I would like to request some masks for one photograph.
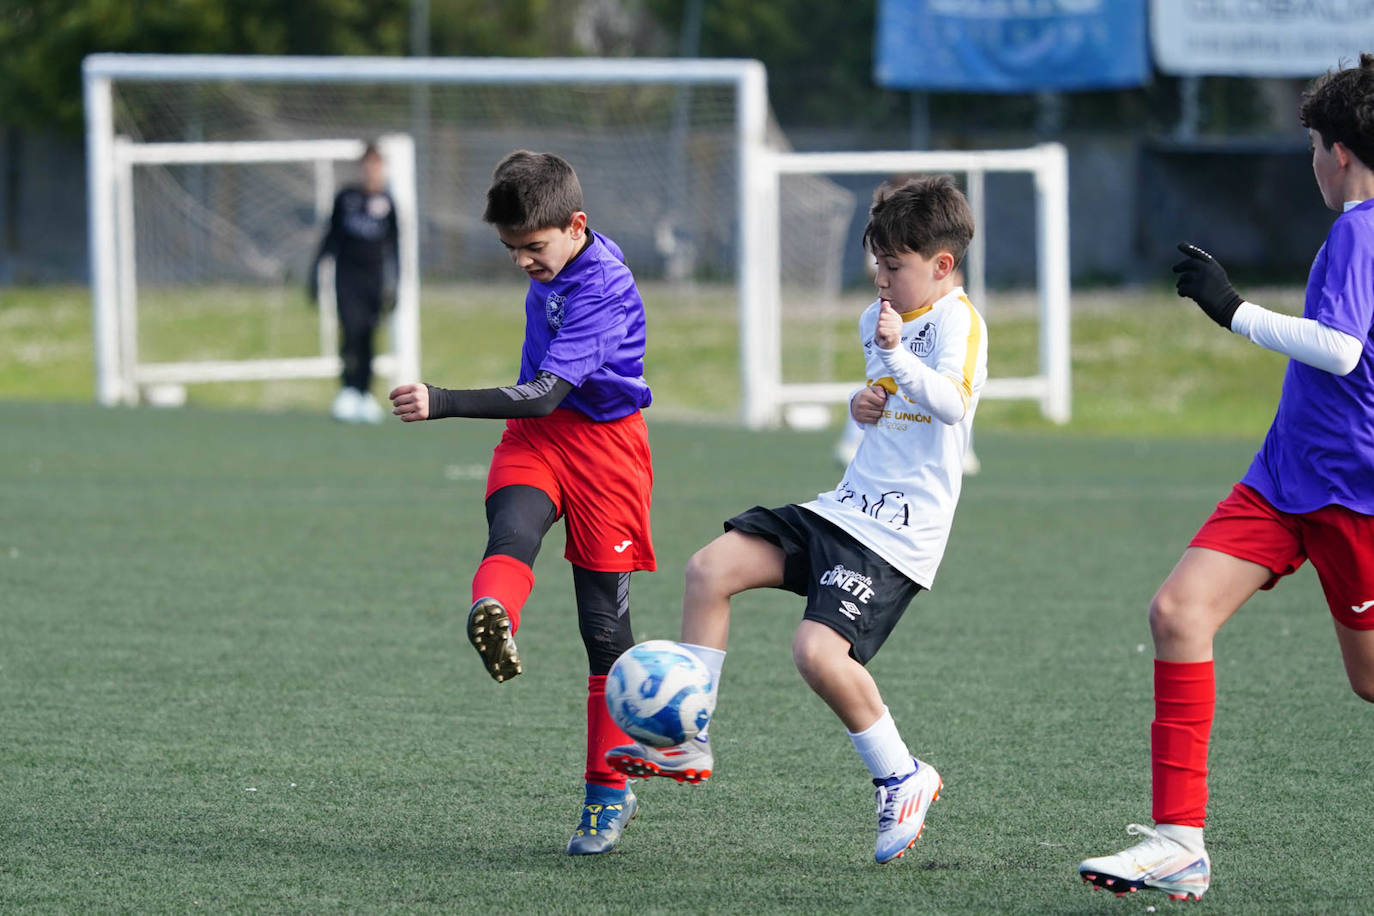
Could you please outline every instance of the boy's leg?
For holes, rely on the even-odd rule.
[[[573,565],[573,572],[579,627],[588,659],[587,743],[585,781],[616,789],[625,788],[625,776],[606,765],[605,754],[614,745],[626,743],[631,739],[611,720],[605,699],[605,677],[617,658],[634,643],[629,614],[629,594],[630,572],[598,572]]]
[[[1353,629],[1337,621],[1333,621],[1341,651],[1345,669],[1352,688],[1356,694],[1366,701],[1374,702],[1374,629]],[[1363,613],[1369,613],[1374,607],[1372,606]]]
[[[487,498],[488,542],[484,557],[472,579],[472,604],[468,620],[468,635],[492,677],[499,682],[519,674],[522,668],[513,638],[519,626],[521,611],[534,583],[532,567],[545,535],[557,516],[557,509],[550,497],[536,486],[512,485],[497,489]]]
[[[624,828],[637,812],[637,801],[626,785],[625,776],[608,765],[604,756],[612,747],[630,740],[610,716],[605,699],[606,674],[619,655],[634,644],[629,615],[629,572],[598,572],[574,565],[573,572],[579,627],[588,659],[587,723],[585,769],[586,791],[581,819],[569,842],[567,852],[574,855],[607,853],[616,845]]]
[[[1205,825],[1207,755],[1215,702],[1215,682],[1211,648],[1216,633],[1238,608],[1274,576],[1267,567],[1207,548],[1189,547],[1155,596],[1150,606],[1149,620],[1155,647],[1155,717],[1151,730],[1153,812],[1156,823],[1201,828]]]
[[[731,529],[695,553],[686,566],[681,644],[698,656],[713,674],[713,694],[718,692],[729,628],[729,598],[749,588],[774,587],[783,583],[785,557],[781,548],[762,537]],[[663,750],[632,741],[612,748],[606,753],[607,764],[620,772],[639,778],[658,776],[695,784],[710,778],[715,765],[707,734],[709,727],[691,741]]]
[[[942,781],[934,768],[913,758],[904,742],[867,668],[851,656],[851,642],[832,628],[816,620],[803,619],[793,639],[793,660],[805,681],[844,723],[853,745],[873,777],[878,811],[878,825],[875,860],[884,864],[900,857],[919,839],[930,804],[939,797]]]
[[[1215,704],[1215,684],[1212,649],[1214,635],[1245,601],[1271,581],[1275,574],[1265,566],[1205,547],[1189,547],[1154,597],[1148,615],[1157,658],[1154,663],[1155,715],[1151,728],[1152,811],[1157,830],[1133,823],[1126,830],[1145,839],[1120,853],[1084,860],[1078,870],[1084,880],[1120,895],[1146,888],[1160,889],[1175,898],[1200,897],[1210,886],[1210,861],[1203,841],[1207,796],[1207,755]]]
[[[730,609],[729,598],[748,589],[780,586],[783,582],[785,557],[782,548],[762,537],[732,530],[716,538],[691,557],[686,567],[681,642],[724,651],[728,640]]]

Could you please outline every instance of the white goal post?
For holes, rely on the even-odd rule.
[[[1063,148],[1052,144],[1025,150],[930,153],[791,153],[770,120],[765,68],[755,60],[619,58],[421,58],[94,54],[82,63],[87,125],[89,227],[97,397],[105,405],[132,401],[140,388],[186,370],[140,364],[135,329],[137,286],[131,272],[130,204],[118,189],[137,157],[179,148],[190,156],[201,141],[251,150],[253,143],[291,144],[380,133],[413,136],[418,192],[409,208],[397,199],[398,215],[419,219],[419,266],[401,274],[435,283],[481,283],[509,273],[509,264],[477,217],[492,164],[513,147],[564,150],[576,155],[579,179],[595,205],[597,226],[619,242],[641,283],[659,283],[710,307],[712,285],[737,303],[740,418],[748,427],[776,426],[787,403],[842,400],[849,385],[783,381],[782,366],[783,284],[806,290],[809,313],[836,301],[854,196],[826,175],[944,171],[967,174],[969,195],[981,225],[983,174],[1001,170],[1033,173],[1036,189],[1041,339],[1039,371],[1024,379],[993,378],[984,395],[1038,399],[1046,416],[1062,423],[1069,415],[1066,163]],[[414,341],[394,333],[394,368],[403,373],[418,356],[418,316]],[[969,291],[980,300],[982,259],[974,249]],[[196,371],[226,377],[246,368],[203,364]],[[288,374],[304,367],[270,362],[259,368]]]
[[[762,158],[769,124],[765,71],[761,63],[751,60],[547,58],[542,59],[460,58],[308,57],[104,54],[89,55],[82,63],[87,134],[89,225],[97,395],[101,404],[130,401],[139,378],[147,378],[147,367],[131,374],[120,327],[120,211],[116,191],[119,163],[117,150],[115,84],[282,85],[378,86],[441,89],[518,87],[683,86],[727,87],[733,94],[733,162],[728,164],[734,180],[733,211],[727,218],[736,251],[732,258],[742,336],[751,334],[749,303],[758,300],[763,280],[754,266],[766,217],[757,190],[763,186]],[[741,347],[741,367],[752,357]],[[431,205],[427,195],[420,207]]]
[[[110,145],[109,166],[93,184],[92,209],[112,206],[116,241],[92,251],[98,398],[102,404],[138,403],[150,388],[201,383],[333,378],[343,369],[338,353],[337,318],[333,306],[331,271],[324,265],[319,305],[319,355],[230,360],[143,361],[138,344],[138,301],[134,177],[136,168],[153,166],[299,164],[310,167],[314,176],[316,221],[322,225],[329,217],[336,185],[335,164],[358,162],[367,144],[362,140],[237,141],[141,143],[116,135]],[[391,351],[374,357],[374,371],[391,376],[397,383],[420,377],[419,298],[414,144],[408,135],[385,135],[376,141],[388,167],[391,194],[397,209],[399,267],[395,306],[391,319]]]
[[[1039,322],[1039,371],[1033,376],[989,378],[983,391],[984,398],[1033,399],[1039,402],[1042,414],[1055,423],[1066,423],[1071,415],[1069,238],[1067,152],[1060,143],[1047,143],[1024,149],[956,151],[907,151],[788,153],[768,152],[762,159],[765,202],[773,216],[765,242],[760,247],[759,297],[746,305],[752,313],[744,344],[750,351],[744,388],[754,396],[747,400],[745,422],[754,427],[775,424],[782,409],[788,404],[846,402],[861,380],[822,383],[784,382],[781,369],[782,271],[779,260],[777,193],[781,175],[896,174],[946,172],[964,175],[976,227],[967,286],[976,306],[985,308],[985,219],[984,178],[988,172],[1023,172],[1033,176],[1036,214],[1035,228]]]

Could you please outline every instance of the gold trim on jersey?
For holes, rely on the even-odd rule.
[[[973,377],[976,371],[978,353],[980,345],[981,329],[977,313],[966,295],[962,295],[958,298],[963,302],[970,312],[970,328],[965,359],[962,371],[962,378],[951,378],[959,388],[965,407],[966,412],[971,399]]]
[[[907,322],[915,319],[925,314],[933,309],[934,303],[929,304],[911,311],[898,313],[903,322]]]

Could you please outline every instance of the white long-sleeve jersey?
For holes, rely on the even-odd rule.
[[[969,443],[974,415],[987,374],[987,335],[985,322],[959,287],[926,308],[905,314],[900,346],[884,351],[873,340],[881,303],[870,304],[858,321],[869,385],[880,384],[889,392],[886,408],[877,423],[868,428],[838,487],[803,505],[839,526],[917,583],[929,589],[946,546],[962,482],[962,460]]]

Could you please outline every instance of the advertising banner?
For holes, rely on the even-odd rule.
[[[1155,62],[1161,72],[1173,75],[1216,75],[1262,77],[1311,77],[1357,61],[1361,51],[1374,51],[1374,0],[1152,0],[1150,32]]]
[[[875,80],[880,86],[931,91],[1027,92],[1140,86],[1148,79],[1145,0],[879,0],[875,54]]]

